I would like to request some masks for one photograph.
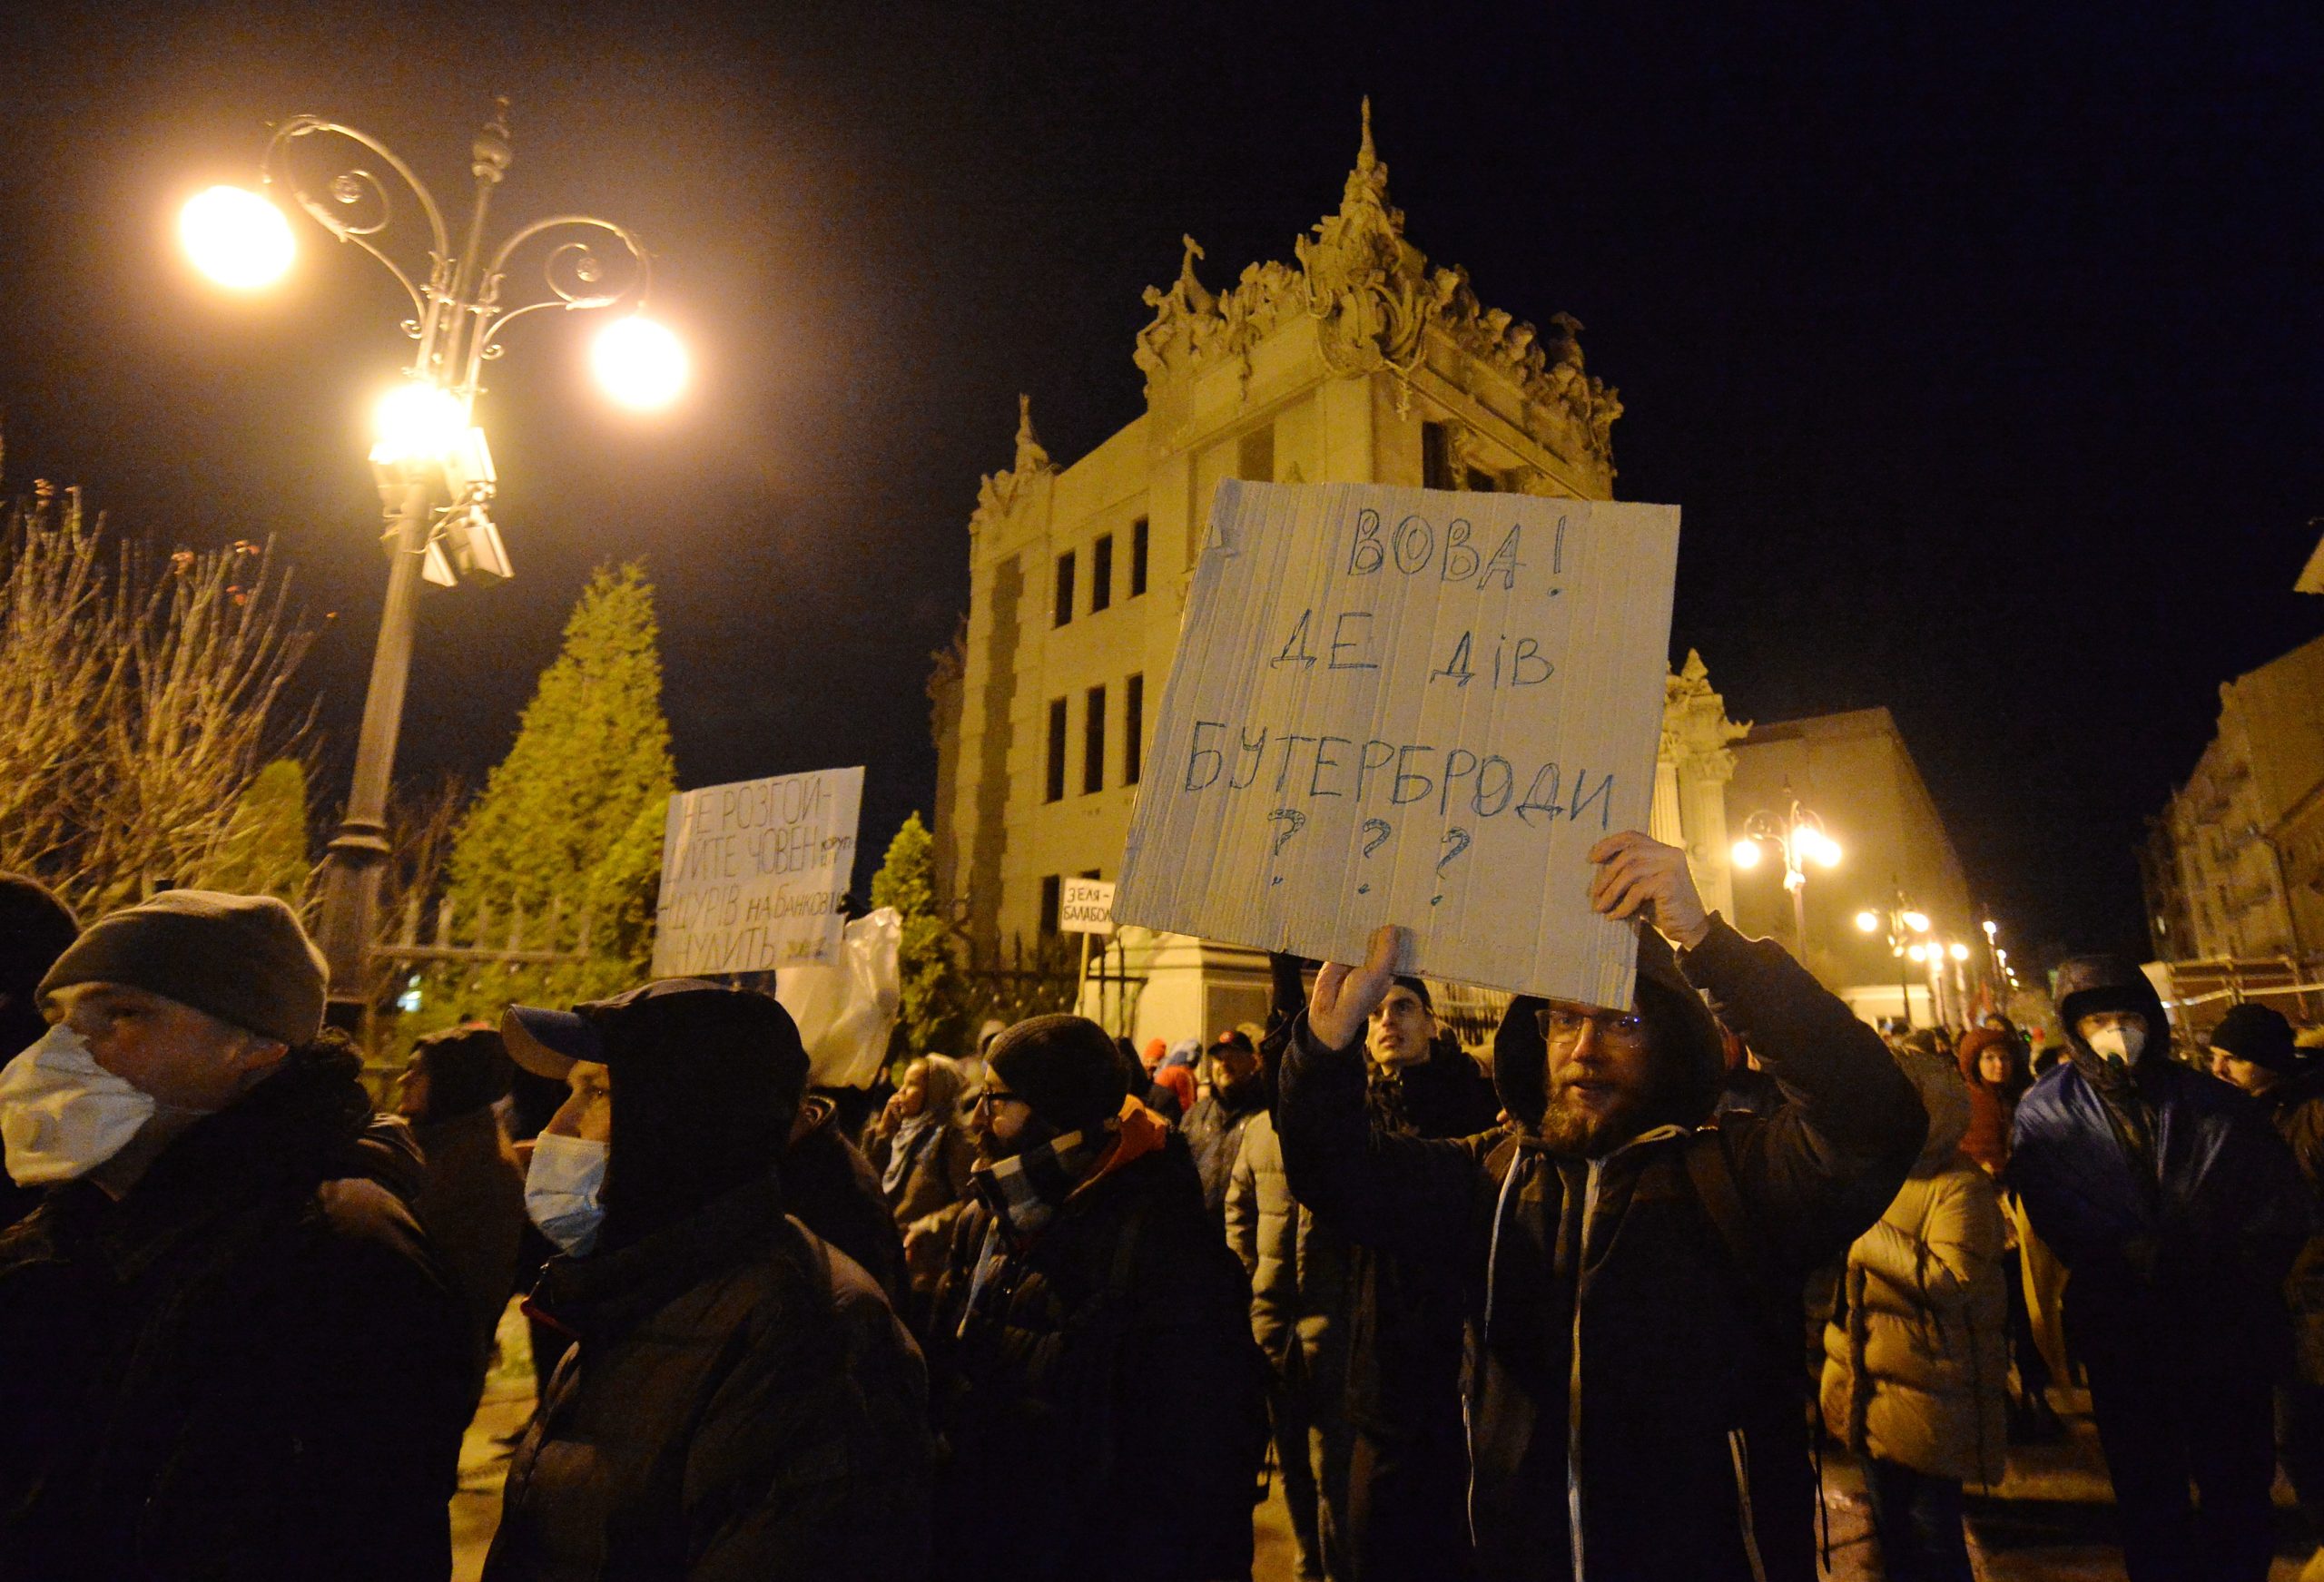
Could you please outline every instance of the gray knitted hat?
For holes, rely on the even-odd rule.
[[[327,983],[327,965],[292,909],[276,898],[178,889],[162,892],[144,903],[111,912],[84,931],[57,959],[39,986],[43,999],[69,986],[100,982],[123,984],[176,1000],[235,1026],[294,1046],[311,1043],[321,1031]]]

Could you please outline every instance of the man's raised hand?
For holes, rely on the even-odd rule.
[[[1375,929],[1368,941],[1366,961],[1359,968],[1328,961],[1319,968],[1309,997],[1308,1018],[1311,1035],[1324,1046],[1335,1050],[1350,1047],[1363,1036],[1368,1020],[1392,987],[1404,931],[1395,924],[1385,924]]]
[[[1588,857],[1596,867],[1589,894],[1596,910],[1616,919],[1641,916],[1673,946],[1686,949],[1700,943],[1709,931],[1709,919],[1690,876],[1684,851],[1633,830],[1609,836],[1591,849]]]

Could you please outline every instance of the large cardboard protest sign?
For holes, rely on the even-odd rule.
[[[841,907],[854,860],[864,770],[856,767],[753,780],[678,793],[668,803],[653,967],[655,977],[743,973],[837,961],[843,921]]]
[[[1370,931],[1387,921],[1412,930],[1404,969],[1459,981],[1601,1005],[1629,1004],[1636,938],[1589,909],[1587,850],[1609,832],[1648,823],[1661,712],[1679,516],[1677,507],[1357,485],[1220,485],[1133,820],[1113,917],[1118,921],[1344,962],[1361,961]]]

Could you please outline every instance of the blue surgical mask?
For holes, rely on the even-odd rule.
[[[546,1132],[536,1138],[526,1181],[525,1198],[527,1214],[545,1235],[568,1255],[586,1255],[595,1243],[605,1213],[600,1200],[608,1155],[608,1145]]]

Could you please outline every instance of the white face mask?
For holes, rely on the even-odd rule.
[[[608,1145],[546,1132],[536,1138],[524,1191],[527,1210],[534,1223],[565,1253],[577,1256],[586,1254],[594,1244],[605,1213],[599,1201],[608,1157]]]
[[[2125,1065],[2135,1061],[2144,1047],[2145,1035],[2143,1027],[2132,1025],[2100,1029],[2087,1036],[2086,1041],[2096,1053],[2110,1060]]]
[[[155,1099],[97,1064],[85,1040],[67,1025],[56,1024],[38,1041],[0,1068],[0,1134],[7,1173],[21,1185],[34,1186],[77,1179],[114,1156],[156,1114]]]

